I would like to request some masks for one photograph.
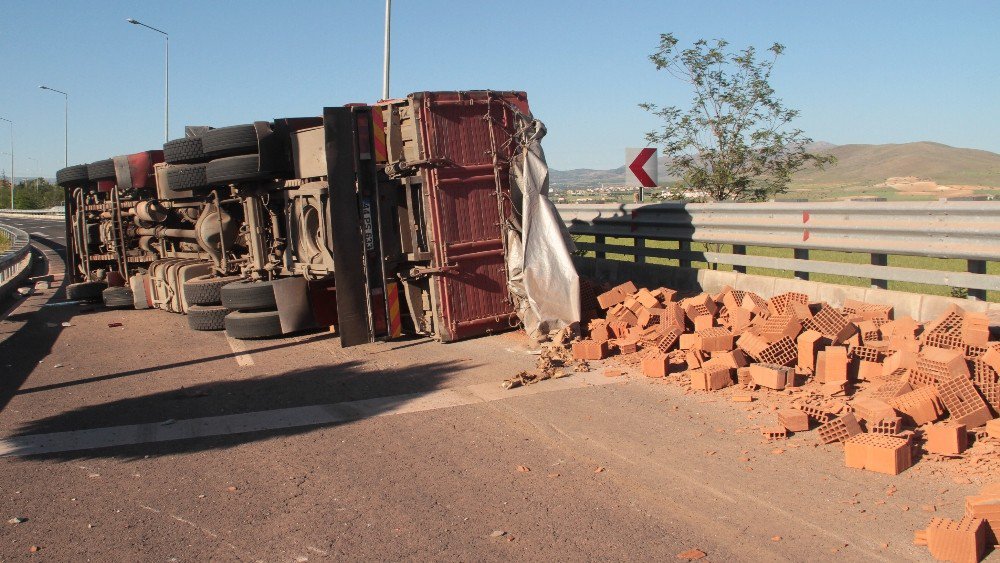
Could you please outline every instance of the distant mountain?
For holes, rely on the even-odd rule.
[[[806,147],[812,152],[830,154],[838,158],[837,164],[824,170],[809,168],[796,174],[793,179],[792,190],[802,192],[820,188],[841,188],[886,187],[886,183],[893,185],[903,176],[908,182],[925,181],[942,185],[1000,187],[1000,154],[982,150],[959,148],[933,142],[920,142],[876,145],[868,144],[835,145],[824,142],[817,142]],[[595,187],[602,184],[623,185],[625,176],[625,166],[608,170],[582,169],[563,171],[550,169],[550,180],[554,189]],[[671,181],[665,170],[667,159],[660,157],[659,179],[661,184]],[[832,190],[831,196],[852,195]]]
[[[912,143],[875,145],[865,144],[853,144],[828,147],[820,151],[837,157],[837,164],[824,170],[806,169],[795,175],[793,182],[797,185],[831,186],[842,185],[876,185],[894,177],[915,177],[933,181],[938,184],[1000,187],[1000,154],[982,150],[959,148],[933,142],[914,142]]]

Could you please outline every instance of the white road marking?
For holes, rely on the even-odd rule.
[[[247,347],[242,341],[231,337],[227,335],[226,338],[234,354],[235,359],[240,366],[247,367],[255,365],[253,358],[247,352]]]
[[[437,410],[514,398],[529,395],[616,383],[620,379],[604,377],[595,371],[570,376],[510,390],[503,390],[497,382],[411,394],[392,396],[321,405],[315,405],[174,421],[169,424],[151,423],[32,435],[14,436],[0,440],[0,457],[35,455],[235,434],[341,423],[367,418]]]

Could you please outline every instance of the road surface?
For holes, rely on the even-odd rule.
[[[240,343],[217,333],[191,333],[182,316],[156,311],[113,311],[91,306],[59,305],[64,293],[58,287],[27,298],[0,324],[0,523],[16,517],[27,521],[0,526],[0,561],[42,556],[48,560],[293,561],[349,559],[548,560],[675,560],[677,553],[700,548],[712,560],[930,560],[926,549],[912,545],[913,530],[925,527],[931,516],[961,517],[963,497],[977,487],[953,483],[950,476],[912,470],[895,477],[844,468],[841,447],[816,445],[814,432],[779,443],[765,443],[756,428],[774,417],[761,403],[734,405],[726,392],[693,394],[642,376],[605,377],[601,369],[509,392],[499,382],[534,363],[521,334],[511,333],[446,345],[419,339],[341,349],[334,334],[317,332],[279,339]],[[61,224],[52,220],[4,219],[32,234],[55,280],[61,280]]]

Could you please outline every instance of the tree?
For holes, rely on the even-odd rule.
[[[812,140],[790,124],[800,113],[785,107],[769,83],[776,59],[784,52],[784,47],[776,42],[768,49],[769,57],[761,59],[753,46],[740,51],[727,50],[728,42],[699,40],[690,49],[678,50],[678,40],[671,34],[662,34],[657,50],[649,57],[656,67],[691,85],[694,95],[690,109],[684,110],[675,106],[662,107],[649,103],[639,105],[664,121],[661,130],[648,133],[645,138],[652,144],[663,145],[671,174],[680,177],[691,190],[705,193],[710,200],[761,201],[786,191],[792,174],[808,165],[821,168],[836,161],[832,155],[818,155],[807,152],[806,147]]]

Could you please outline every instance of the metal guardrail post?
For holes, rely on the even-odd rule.
[[[746,245],[733,245],[733,254],[738,255],[746,255]],[[741,265],[733,265],[733,271],[739,273],[746,274],[746,267]]]
[[[967,260],[967,272],[975,274],[987,274],[987,262],[980,260]],[[967,288],[967,297],[972,300],[980,300],[985,301],[987,298],[987,292],[983,289],[977,289]]]
[[[691,250],[691,245],[690,241],[683,240],[679,242],[679,248],[680,252],[685,253],[689,253]],[[679,261],[679,266],[683,268],[691,268],[691,261],[682,257]]]
[[[594,235],[594,241],[596,245],[603,245],[607,242],[605,236],[601,235]],[[603,250],[595,251],[595,258],[600,259],[605,259],[606,255]]]
[[[634,245],[636,249],[634,259],[635,263],[646,263],[645,247],[646,249],[646,238],[636,237],[634,239]]]
[[[877,266],[888,266],[888,255],[874,253],[870,255],[870,264]],[[871,279],[870,282],[872,288],[879,289],[888,289],[888,284],[887,280],[881,279]]]
[[[794,258],[798,260],[809,260],[809,249],[794,248]],[[807,281],[809,280],[809,272],[801,271],[794,272],[794,278]]]

